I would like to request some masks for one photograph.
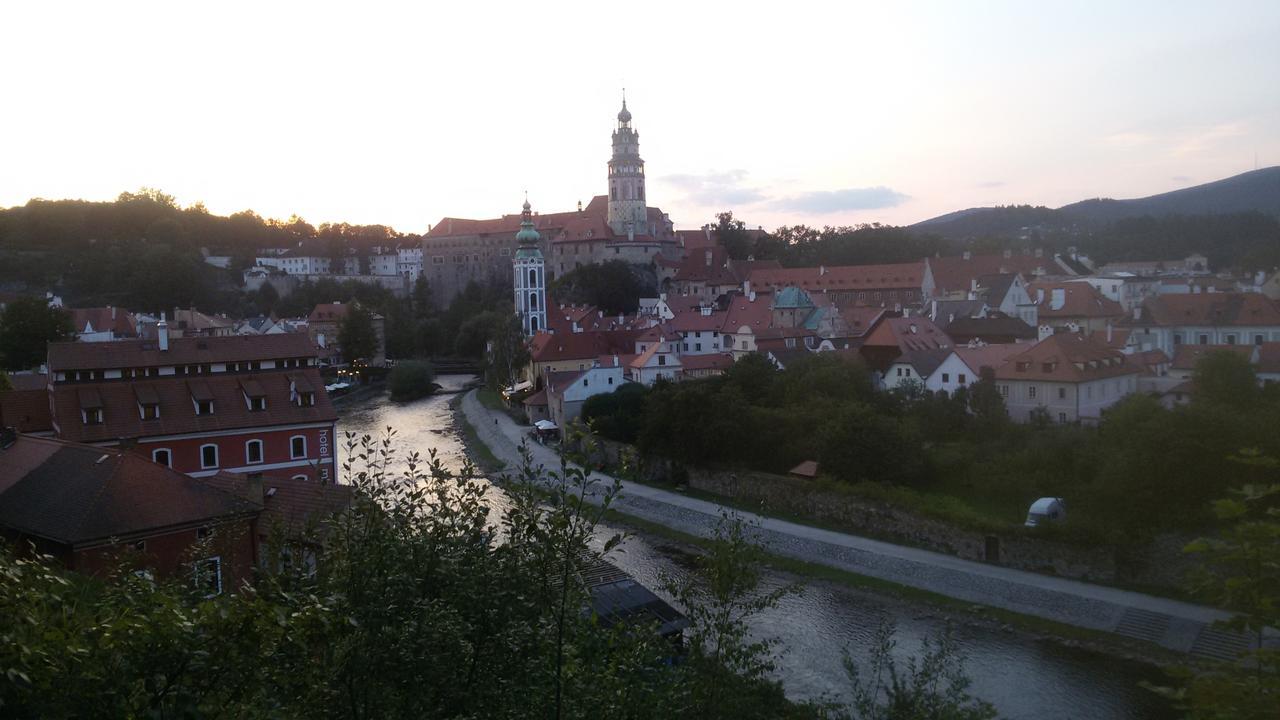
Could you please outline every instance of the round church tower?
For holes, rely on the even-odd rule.
[[[527,199],[523,205],[521,227],[516,236],[518,248],[513,259],[514,291],[514,305],[525,335],[529,336],[546,329],[546,307],[544,258],[539,248],[540,235],[534,226],[530,204]]]
[[[608,223],[616,235],[641,234],[646,233],[647,217],[644,183],[644,163],[638,152],[639,134],[631,126],[631,116],[624,97],[621,111],[617,115],[618,125],[612,135],[613,154],[608,164],[609,198],[608,205]]]

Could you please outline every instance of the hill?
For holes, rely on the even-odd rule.
[[[910,227],[950,238],[1016,235],[1030,229],[1046,232],[1069,232],[1098,227],[1126,218],[1149,216],[1157,218],[1172,215],[1209,215],[1256,212],[1280,218],[1280,165],[1248,172],[1228,178],[1192,187],[1141,198],[1120,200],[1099,198],[1080,201],[1055,209],[1039,206],[1016,206],[966,209],[925,220]]]

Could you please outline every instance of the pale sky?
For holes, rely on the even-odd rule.
[[[200,201],[220,215],[251,208],[265,216],[384,224],[419,233],[443,217],[490,217],[518,211],[525,190],[538,211],[563,211],[604,192],[610,135],[625,86],[649,180],[649,201],[670,213],[678,228],[695,228],[727,208],[752,225],[908,223],[969,206],[1022,203],[1056,206],[1093,196],[1136,197],[1206,182],[1280,162],[1280,2],[660,2],[281,3],[259,2],[21,2],[0,8],[0,207],[23,204],[32,197],[104,200],[141,186],[160,187],[185,205]]]

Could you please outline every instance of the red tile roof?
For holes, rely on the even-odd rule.
[[[1129,362],[1127,356],[1117,350],[1098,343],[1078,333],[1057,333],[1037,343],[1025,351],[1009,357],[995,372],[997,379],[1069,382],[1081,382],[1141,373],[1143,368]]]
[[[1055,272],[1056,266],[1051,258],[1038,258],[1033,255],[1011,254],[1009,258],[1000,253],[989,255],[972,255],[967,259],[963,256],[929,258],[928,262],[935,286],[935,291],[938,295],[949,293],[970,291],[974,280],[985,275],[1017,273],[1027,280],[1038,274],[1047,274]]]
[[[951,347],[953,343],[947,334],[925,316],[895,317],[884,319],[867,337],[863,344],[862,348],[877,347],[895,347],[904,352],[911,350],[920,350]]]
[[[66,342],[49,344],[49,371],[135,368],[270,360],[292,358],[316,357],[316,348],[306,333],[284,333],[278,334],[243,336],[174,338],[169,341],[169,351],[160,351],[155,340],[133,340],[99,343]]]
[[[542,363],[569,360],[592,359],[601,355],[634,352],[634,342],[639,333],[634,330],[616,330],[614,331],[596,331],[576,333],[539,333],[531,340],[531,355],[534,361]]]
[[[681,367],[686,374],[698,371],[709,370],[725,370],[734,364],[732,353],[714,353],[703,355],[685,355],[680,357]]]
[[[290,375],[299,375],[317,389],[324,386],[316,368],[287,371],[261,371],[251,375],[265,393],[267,410],[251,412],[246,405],[240,376],[233,374],[186,377],[149,378],[144,381],[115,380],[84,384],[56,384],[53,391],[54,417],[61,438],[82,442],[112,441],[130,438],[333,421],[338,418],[326,392],[316,391],[314,406],[300,407],[290,399]],[[139,384],[149,386],[159,398],[160,418],[152,420],[141,420],[134,388]],[[81,414],[81,396],[84,389],[96,392],[103,410],[103,423],[95,425],[84,425]],[[197,394],[210,396],[214,403],[214,414],[196,416],[192,399]]]
[[[80,333],[86,332],[87,326],[91,326],[94,332],[110,331],[119,336],[131,337],[136,335],[135,320],[134,316],[125,309],[116,307],[97,307],[93,308],[71,308],[66,310],[71,316],[75,332]]]
[[[112,538],[129,539],[170,532],[176,528],[205,525],[259,514],[261,506],[157,464],[131,452],[80,445],[57,440],[20,436],[12,446],[0,450],[0,525],[67,545],[93,545]]]
[[[1255,369],[1261,373],[1280,373],[1280,342],[1265,342],[1257,347],[1257,355],[1255,361]]]
[[[752,271],[749,278],[754,288],[776,290],[789,286],[815,291],[827,290],[833,292],[871,290],[906,289],[922,289],[924,273],[924,262],[911,263],[798,268],[759,268]]]
[[[1132,323],[1138,325],[1179,326],[1280,326],[1280,311],[1272,301],[1260,293],[1195,293],[1161,295],[1149,298],[1143,304],[1140,318]]]
[[[50,431],[52,427],[48,391],[43,388],[31,390],[13,390],[0,393],[0,427],[12,427],[23,433],[36,433]]]
[[[1028,292],[1033,299],[1038,298],[1041,290],[1044,294],[1043,300],[1038,303],[1038,316],[1042,318],[1058,319],[1075,318],[1118,318],[1126,314],[1119,303],[1103,296],[1099,290],[1087,282],[1033,282],[1028,288]],[[1057,291],[1063,302],[1060,307],[1054,307],[1054,296]]]
[[[1031,346],[1027,344],[992,344],[978,347],[958,346],[953,350],[958,357],[976,376],[980,376],[983,368],[988,367],[994,370],[1004,365],[1010,357],[1022,353]]]
[[[264,477],[260,486],[243,474],[222,472],[201,481],[235,495],[261,503],[263,511],[259,525],[260,534],[267,537],[278,527],[290,537],[296,537],[310,531],[322,532],[324,521],[350,507],[355,498],[354,488],[349,485],[304,480],[285,475]]]

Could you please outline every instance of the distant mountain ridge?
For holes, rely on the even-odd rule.
[[[948,237],[968,237],[1006,234],[1023,228],[1047,225],[1061,227],[1098,226],[1128,217],[1179,215],[1205,215],[1255,211],[1280,218],[1280,165],[1251,171],[1213,182],[1141,198],[1119,200],[1100,198],[1080,201],[1055,209],[1039,206],[1020,206],[973,208],[952,212],[917,223],[910,227]]]

